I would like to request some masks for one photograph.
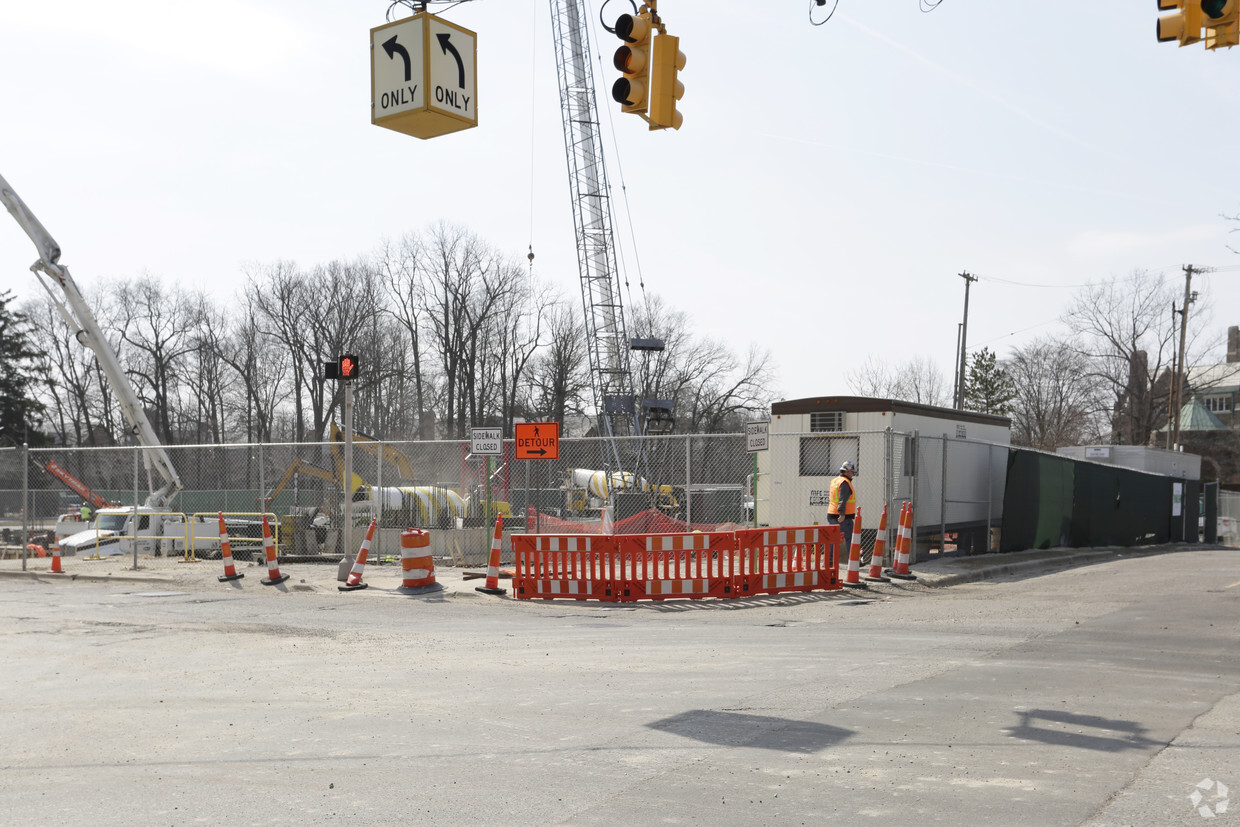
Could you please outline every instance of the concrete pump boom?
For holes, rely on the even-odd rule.
[[[139,399],[67,268],[59,263],[60,247],[4,178],[0,175],[0,200],[36,246],[40,257],[30,268],[50,295],[59,313],[81,344],[93,351],[107,378],[136,439],[143,448],[143,457],[147,472],[149,495],[145,504],[156,508],[165,507],[182,488],[181,480],[146,416]],[[163,480],[161,487],[155,489],[155,473]],[[51,281],[58,285],[63,298],[50,285]]]

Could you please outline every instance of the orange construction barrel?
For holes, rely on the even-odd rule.
[[[443,586],[436,582],[433,557],[430,548],[430,536],[428,531],[410,528],[401,533],[402,593],[423,593],[442,590]]]

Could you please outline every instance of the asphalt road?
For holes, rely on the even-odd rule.
[[[1220,783],[1240,792],[1240,551],[1207,550],[1124,559],[1036,576],[1007,577],[938,589],[896,583],[871,591],[639,605],[501,600],[462,590],[411,598],[377,587],[349,594],[306,586],[276,590],[245,581],[177,589],[134,583],[0,579],[1,679],[7,710],[0,723],[0,787],[7,823],[20,824],[780,824],[1217,824],[1240,821],[1240,800],[1208,822],[1197,807],[1221,810]]]

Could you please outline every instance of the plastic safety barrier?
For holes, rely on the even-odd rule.
[[[617,535],[613,538],[618,548],[623,579],[618,585],[620,601],[625,602],[646,599],[659,600],[675,598],[733,597],[736,566],[736,538],[733,532]]]
[[[842,588],[838,574],[838,564],[843,535],[838,526],[820,526],[739,530],[736,534],[742,570],[738,575],[738,593],[743,594],[766,594],[790,591],[805,591]]]
[[[516,598],[597,600],[615,602],[677,598],[731,598],[746,595],[842,588],[837,570],[842,536],[836,525],[717,532],[622,535],[563,534],[512,534],[515,561],[513,589]]]
[[[513,583],[514,595],[518,598],[570,598],[579,600],[594,599],[612,602],[617,600],[614,584],[617,578],[618,555],[614,538],[595,535],[531,535],[513,534],[511,539],[515,560]]]

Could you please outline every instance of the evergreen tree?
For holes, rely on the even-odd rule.
[[[985,347],[974,354],[970,364],[965,386],[964,402],[967,410],[1003,416],[1007,416],[1012,411],[1012,402],[1016,396],[1016,389],[1013,381],[1005,369],[998,364],[995,353]]]
[[[42,445],[47,438],[35,428],[42,421],[44,405],[32,395],[41,382],[42,371],[39,365],[41,354],[35,347],[30,336],[28,318],[10,308],[13,298],[11,291],[0,293],[0,440],[17,445],[27,440],[31,445]]]

